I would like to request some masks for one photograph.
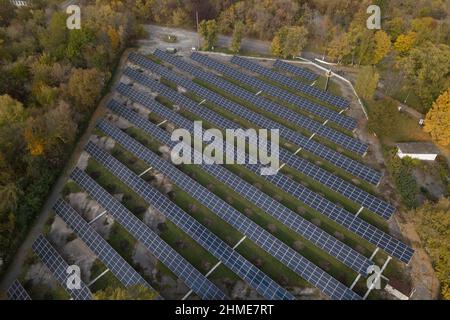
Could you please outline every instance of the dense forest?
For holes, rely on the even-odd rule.
[[[125,3],[118,1],[88,1],[83,8],[83,28],[78,30],[69,30],[66,26],[67,14],[56,5],[61,1],[32,1],[30,6],[18,8],[10,4],[10,0],[0,0],[0,265],[5,262],[18,244],[41,208],[52,185],[61,171],[77,139],[96,106],[121,51],[139,31],[132,15],[127,12]]]

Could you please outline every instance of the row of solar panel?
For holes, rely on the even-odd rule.
[[[302,173],[318,181],[326,186],[342,195],[387,219],[393,214],[395,208],[388,203],[379,199],[351,184],[306,160],[296,156],[284,149],[280,147],[280,160]],[[124,74],[142,84],[144,84],[153,91],[157,92],[169,99],[174,103],[187,108],[187,109],[210,123],[214,124],[224,129],[229,128],[240,128],[235,123],[220,116],[211,110],[198,105],[188,98],[165,86],[155,81],[149,81],[138,72],[130,69],[126,69]],[[148,97],[144,94],[129,87],[121,83],[116,89],[119,93],[134,99],[142,104],[148,103]]]
[[[224,211],[212,208],[218,216],[229,223],[248,238],[253,241],[289,267],[307,281],[321,290],[332,299],[361,299],[358,295],[330,276],[273,236],[253,222],[241,214],[229,210],[225,213]],[[156,199],[152,194],[151,187],[145,181],[138,177],[117,160],[92,144],[88,144],[85,149],[101,164],[147,201],[156,204],[155,200],[161,201],[162,208],[173,209],[168,203],[164,204],[163,199],[167,198]],[[201,197],[212,202],[211,194],[206,190],[204,194],[193,195],[196,197]],[[182,176],[180,172],[175,172],[176,176],[170,175],[169,178],[176,183],[181,183],[176,179]],[[209,250],[215,249],[210,246]]]
[[[140,220],[127,209],[113,196],[101,187],[90,177],[80,169],[76,168],[69,176],[95,200],[120,224],[136,239],[140,242],[160,261],[200,297],[203,299],[226,299],[225,294],[195,268],[175,250],[165,242],[153,231],[145,223]],[[89,143],[87,147],[88,151],[96,154],[99,161],[101,154],[98,148]]]
[[[143,285],[149,288],[152,288],[101,236],[69,205],[61,199],[58,199],[53,207],[54,210],[81,239],[102,261],[106,266],[121,282],[124,286]],[[41,257],[43,262],[50,270],[60,282],[63,287],[69,292],[73,299],[88,298],[87,288],[83,286],[79,295],[75,289],[71,290],[67,288],[67,281],[68,277],[66,265],[63,263],[63,259],[44,238],[39,237],[34,248],[37,254]],[[10,299],[17,299],[21,300],[25,298],[25,292],[18,282],[12,284]]]
[[[278,128],[282,137],[317,156],[322,158],[356,176],[371,181],[379,181],[381,176],[379,172],[324,146],[295,132],[276,122],[266,118],[227,99],[214,92],[203,87],[185,78],[178,76],[173,72],[141,56],[137,57],[130,57],[131,60],[171,81],[212,102],[230,112],[236,115],[240,116],[262,128]],[[142,74],[141,77],[146,77]]]
[[[308,70],[289,63],[285,62],[281,60],[277,59],[274,64],[274,67],[283,70],[290,72],[290,73],[301,77],[307,80],[312,81],[316,80],[318,77],[316,74]]]
[[[67,203],[61,199],[58,199],[54,204],[53,209],[80,238],[96,255],[104,264],[116,277],[125,287],[137,285],[142,285],[152,290],[153,290],[147,281],[144,280],[140,274],[133,269],[91,226]]]
[[[244,84],[255,88],[267,94],[280,99],[314,115],[318,116],[324,120],[328,120],[337,124],[343,128],[353,131],[357,126],[356,120],[322,106],[314,103],[309,100],[294,94],[256,78],[243,73],[225,64],[219,62],[204,55],[194,52],[191,56],[192,59],[231,78]]]
[[[154,54],[159,58],[174,65],[180,69],[187,72],[200,79],[208,82],[225,91],[238,97],[243,100],[251,103],[255,106],[259,107],[301,127],[309,131],[327,139],[341,146],[350,151],[363,155],[367,152],[368,146],[356,139],[333,129],[299,114],[286,107],[277,104],[260,96],[258,96],[211,73],[206,72],[191,64],[166,52],[157,49]]]
[[[275,181],[282,190],[294,191],[300,201],[307,203],[321,213],[340,224],[341,224],[370,242],[378,246],[402,261],[408,263],[414,251],[396,239],[388,235],[361,219],[353,215],[342,208],[316,194],[280,173],[276,174],[280,179]],[[118,89],[121,94],[148,108],[162,117],[174,123],[179,127],[192,131],[193,127],[191,122],[154,101],[151,96],[148,96],[127,86],[119,86]],[[258,169],[253,166],[248,166],[248,168],[258,174]],[[166,95],[169,100],[174,98],[170,95]],[[269,176],[267,179],[270,183]]]
[[[299,81],[292,79],[289,77],[265,67],[261,66],[261,65],[244,58],[238,56],[234,56],[231,60],[231,62],[244,68],[248,70],[259,74],[271,80],[276,81],[293,89],[299,90],[301,92],[307,95],[311,96],[338,108],[343,110],[349,108],[349,102],[345,99],[341,97],[331,94],[329,92],[321,90],[312,86],[307,85]]]
[[[71,275],[67,273],[69,265],[57,251],[43,235],[40,235],[37,239],[32,246],[33,251],[37,254],[44,265],[46,266],[59,282],[63,288],[67,291],[74,300],[92,300],[92,294],[89,289],[84,282],[80,281],[80,286],[79,288],[75,286],[73,288],[68,285],[69,276]]]
[[[357,272],[366,275],[367,269],[372,263],[366,258],[352,249],[326,233],[316,226],[278,203],[254,187],[247,183],[238,184],[241,180],[236,178],[234,174],[217,165],[200,165],[201,168],[214,176],[220,181],[230,185],[230,187],[279,221],[299,234],[343,263]],[[125,134],[105,122],[101,122],[98,127],[136,156],[148,163],[154,168],[163,174],[169,169],[170,165]],[[170,140],[170,135],[166,132],[147,121],[135,115],[130,111],[127,113],[121,105],[111,105],[110,108],[118,110],[124,118],[128,120],[164,144],[172,146],[177,143]],[[185,178],[182,182],[188,193],[193,193],[198,195],[200,202],[207,202],[206,205],[216,208],[221,206],[225,207],[224,211],[235,210],[201,187],[191,183],[189,178]],[[229,184],[232,179],[234,183]],[[198,151],[193,150],[194,154]]]
[[[219,238],[172,202],[157,190],[135,175],[118,161],[91,143],[86,146],[86,150],[98,161],[114,174],[118,174],[122,181],[130,186],[140,196],[163,214],[194,240],[222,262],[227,267],[244,280],[265,298],[278,300],[289,299],[293,299],[293,297],[289,292],[282,288],[271,279]],[[105,124],[98,127],[107,134],[111,133],[111,127],[107,127]]]
[[[6,293],[7,296],[9,300],[31,300],[31,298],[25,289],[18,280],[14,280],[14,281],[8,289]]]
[[[357,162],[340,155],[339,153],[334,153],[332,157],[329,153],[328,155],[330,159],[331,156],[335,161],[333,162],[342,164],[343,161],[345,163],[341,166],[346,168],[350,172],[355,175],[367,181],[372,183],[377,184],[381,178],[381,174],[380,173]],[[320,144],[309,141],[308,142],[311,148],[314,148],[315,152],[319,154],[322,154],[327,151],[327,148],[323,148]],[[142,56],[138,57],[134,56],[129,59],[139,59],[140,64],[145,64],[146,59]],[[335,159],[336,154],[337,154],[339,159]],[[161,69],[163,67],[157,66]],[[150,65],[146,67],[151,67]],[[392,208],[390,208],[393,212]],[[292,138],[295,139],[296,137]],[[350,160],[352,161],[345,161]]]

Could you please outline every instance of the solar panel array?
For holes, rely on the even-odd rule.
[[[349,108],[349,102],[345,99],[314,87],[304,84],[300,82],[282,74],[265,67],[261,66],[261,65],[244,58],[238,56],[234,56],[231,60],[231,62],[240,66],[246,69],[264,76],[272,80],[276,81],[293,89],[298,90],[303,93],[311,96],[343,110]]]
[[[297,198],[309,205],[332,220],[342,225],[371,243],[376,245],[390,254],[402,261],[408,263],[413,255],[414,251],[403,243],[350,213],[344,209],[316,194],[279,172],[276,176],[276,180],[270,180],[271,176],[263,177],[270,182],[274,183],[283,190],[291,194],[292,191]],[[157,113],[161,116],[181,127],[192,132],[193,128],[192,122],[186,119],[154,101],[151,97],[126,86],[127,91],[122,92],[129,95],[128,97],[134,100],[133,96],[139,97],[142,102],[139,103]],[[121,113],[121,106],[117,104],[109,103],[108,107],[115,112],[125,117],[127,113]],[[258,174],[259,167],[248,165],[248,169]],[[145,123],[141,119],[139,123]]]
[[[295,299],[292,295],[280,286],[211,232],[158,191],[149,185],[143,180],[135,175],[118,161],[91,143],[85,149],[97,160],[113,173],[120,172],[120,177],[123,182],[130,186],[135,192],[161,212],[182,230],[218,259],[226,266],[245,281],[264,297],[268,299],[284,300],[285,299]],[[98,127],[107,134],[111,133],[113,128],[109,126],[104,121]]]
[[[220,181],[228,185],[239,194],[255,204],[285,225],[293,230],[349,267],[358,272],[365,275],[372,262],[354,250],[326,233],[316,226],[280,204],[250,184],[244,181],[222,167],[217,165],[199,165],[203,170],[214,176]],[[117,141],[136,156],[148,163],[154,168],[164,174],[169,170],[171,165],[157,156],[133,139],[118,129],[110,125],[106,121],[101,121],[98,126],[101,130]],[[177,142],[172,141],[169,134],[150,122],[140,117],[135,113],[128,109],[118,104],[113,105],[109,104],[109,108],[138,127],[158,140],[162,143],[171,147],[175,146]],[[189,182],[190,178],[186,177],[183,182],[187,192],[202,193],[208,192],[194,181]],[[220,206],[208,200],[208,205],[215,207]],[[203,156],[195,149],[191,151],[198,156]],[[216,196],[214,202],[223,203]]]
[[[123,226],[134,237],[139,241],[159,260],[190,288],[203,299],[225,299],[226,295],[171,247],[166,243],[143,222],[136,217],[117,200],[80,169],[76,168],[70,176],[73,180],[89,193],[90,196],[94,199],[106,210],[113,216],[115,220]],[[89,142],[88,146],[92,146]]]
[[[200,107],[187,97],[180,95],[170,88],[160,85],[156,85],[152,79],[134,70],[127,68],[124,72],[125,75],[141,84],[159,92],[163,95],[167,96],[169,99],[173,99],[174,103],[183,105],[196,112],[201,112],[201,117],[209,121],[214,118],[213,123],[219,124],[223,128],[241,128],[231,121],[225,119],[214,112],[206,108]],[[349,172],[358,177],[370,183],[377,184],[381,178],[381,173],[358,162],[350,159],[326,148],[317,143],[313,143],[313,146],[308,145],[313,148],[316,147],[316,153],[331,151],[327,154],[338,157],[335,162],[350,161],[346,166]],[[151,64],[151,68],[161,70],[165,69],[159,65]],[[151,62],[142,57],[142,65],[148,65],[144,61]],[[308,139],[307,144],[312,143]],[[269,128],[273,125],[271,122]],[[275,127],[279,127],[276,123]],[[307,140],[306,138],[302,140]]]
[[[230,224],[247,237],[287,266],[312,285],[319,289],[330,298],[338,300],[348,300],[359,299],[362,298],[331,276],[300,255],[294,250],[282,242],[255,223],[243,215],[237,212],[230,211],[226,213],[221,210],[216,209],[212,210],[221,218]],[[86,150],[92,155],[104,166],[136,192],[148,201],[153,201],[152,193],[150,185],[138,177],[118,161],[91,143],[86,146]],[[204,194],[196,196],[211,200],[213,195],[207,190]],[[177,169],[176,177],[169,177],[173,182],[178,184],[177,177],[181,177],[180,173]]]
[[[280,174],[269,176],[264,176],[264,178],[287,193],[301,200],[329,218],[389,253],[403,262],[408,263],[413,255],[414,251],[403,243],[380,230],[341,207],[312,192],[300,184],[291,179],[284,179]]]
[[[105,265],[117,278],[125,287],[137,285],[142,285],[153,290],[147,281],[146,281],[109,245],[107,241],[102,238],[73,208],[62,199],[58,199],[55,203],[53,207],[54,210],[67,224],[100,259]]]
[[[217,76],[207,72],[166,52],[157,49],[154,54],[159,58],[174,65],[180,69],[187,72],[200,79],[210,83],[221,89],[257,106],[280,117],[284,120],[294,123],[302,127],[339,145],[350,151],[363,155],[367,152],[368,146],[357,139],[356,139],[333,129],[299,114],[286,107],[277,104],[260,96],[258,96]]]
[[[24,288],[20,283],[18,280],[15,280],[8,289],[6,294],[10,301],[11,300],[31,300],[30,296],[28,294]]]
[[[33,251],[37,254],[43,263],[51,272],[59,282],[63,288],[67,291],[74,300],[92,300],[92,295],[88,287],[81,281],[80,288],[69,289],[67,285],[67,281],[69,276],[71,276],[67,272],[69,266],[67,263],[50,243],[43,235],[40,235],[33,244],[32,247]]]
[[[177,75],[171,71],[139,55],[136,59],[140,65],[185,88],[227,110],[263,128],[268,128],[279,129],[280,136],[319,157],[333,164],[362,179],[373,181],[379,179],[381,175],[379,172],[341,154],[295,132],[272,120],[266,118],[257,113],[230,101],[216,93]]]
[[[288,63],[281,60],[277,59],[274,64],[274,67],[279,69],[284,70],[308,80],[312,81],[316,80],[318,76],[314,73],[308,70]]]
[[[192,59],[233,79],[262,91],[267,94],[281,99],[323,119],[333,122],[346,129],[353,131],[357,127],[357,123],[355,119],[346,116],[315,103],[275,86],[269,84],[261,80],[243,73],[227,65],[218,62],[204,55],[194,52],[191,56]]]
[[[280,147],[280,160],[302,173],[316,180],[331,189],[341,194],[351,200],[387,219],[395,212],[395,208],[388,203],[364,191],[314,164],[306,160],[296,156]],[[184,96],[154,81],[144,81],[146,78],[139,73],[128,68],[124,73],[129,77],[138,81],[146,85],[152,90],[159,92],[170,100],[182,105],[209,122],[214,123],[220,127],[224,128],[239,128],[236,124],[218,115],[209,109],[203,108]],[[149,108],[163,111],[168,108],[161,109],[159,104],[149,96],[143,93],[120,83],[116,89],[120,94],[141,104]],[[172,113],[163,115],[170,119],[177,116]],[[182,123],[181,127],[188,129],[187,123]],[[183,121],[178,117],[175,122]]]

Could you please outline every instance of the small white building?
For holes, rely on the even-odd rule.
[[[407,143],[398,143],[397,146],[398,149],[397,154],[400,158],[409,157],[415,159],[430,161],[434,161],[439,153],[438,149],[433,143],[429,142],[411,142]]]

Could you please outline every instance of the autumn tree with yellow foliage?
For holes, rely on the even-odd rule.
[[[375,47],[373,61],[374,64],[378,64],[389,52],[391,48],[391,40],[388,34],[381,30],[375,33],[374,37],[375,43]]]
[[[434,141],[438,144],[444,146],[450,146],[450,89],[448,89],[443,93],[441,94],[433,104],[426,116],[424,130],[429,133],[430,133]]]
[[[303,26],[294,26],[292,27],[282,27],[273,38],[271,47],[273,55],[280,57],[286,58],[291,57],[295,57],[300,54],[304,47],[306,46],[308,37],[308,30]]]
[[[368,99],[372,99],[374,95],[378,85],[379,78],[380,78],[379,74],[374,67],[370,66],[362,67],[358,74],[355,86],[356,91],[361,98]]]
[[[415,32],[409,32],[406,34],[402,34],[398,36],[394,44],[394,48],[400,55],[404,55],[408,53],[411,50],[415,43],[417,35]]]

